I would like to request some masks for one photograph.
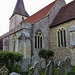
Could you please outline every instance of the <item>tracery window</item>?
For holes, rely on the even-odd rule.
[[[66,47],[66,31],[62,28],[63,29],[59,29],[58,32],[58,47]]]
[[[41,30],[37,30],[35,34],[35,48],[38,49],[42,49],[43,42],[43,38]]]

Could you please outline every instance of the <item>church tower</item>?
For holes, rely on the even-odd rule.
[[[15,8],[11,17],[10,18],[10,23],[9,30],[14,29],[20,22],[24,20],[28,17],[29,17],[29,16],[24,7],[24,3],[23,0],[18,0],[16,4]]]

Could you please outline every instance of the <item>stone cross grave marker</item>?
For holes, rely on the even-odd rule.
[[[40,75],[40,71],[38,62],[36,61],[32,67],[30,69],[31,73],[28,75]]]
[[[72,72],[71,65],[71,61],[69,57],[66,57],[65,60],[65,70],[67,74],[71,73]]]
[[[54,61],[49,61],[49,62],[46,67],[46,70],[45,75],[54,75]]]
[[[8,70],[4,65],[0,70],[0,75],[7,75],[8,71]]]
[[[64,75],[63,72],[63,62],[61,60],[58,64],[57,75]]]

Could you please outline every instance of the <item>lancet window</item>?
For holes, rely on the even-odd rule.
[[[58,32],[58,47],[66,47],[66,33],[65,29],[61,28],[63,29],[59,29]]]
[[[37,30],[35,34],[35,48],[38,49],[42,49],[43,43],[43,38],[41,30]]]

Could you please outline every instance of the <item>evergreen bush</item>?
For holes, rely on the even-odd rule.
[[[51,50],[49,50],[41,49],[38,54],[38,55],[46,60],[46,64],[47,64],[48,59],[53,56],[54,56],[54,52]]]
[[[8,68],[9,72],[13,72],[13,70],[15,66],[16,63],[21,61],[23,56],[22,54],[16,52],[4,51],[0,51],[0,63],[2,63],[4,67],[5,66]],[[15,67],[18,69],[17,67],[19,66]],[[17,71],[17,70],[16,69],[16,71]]]

